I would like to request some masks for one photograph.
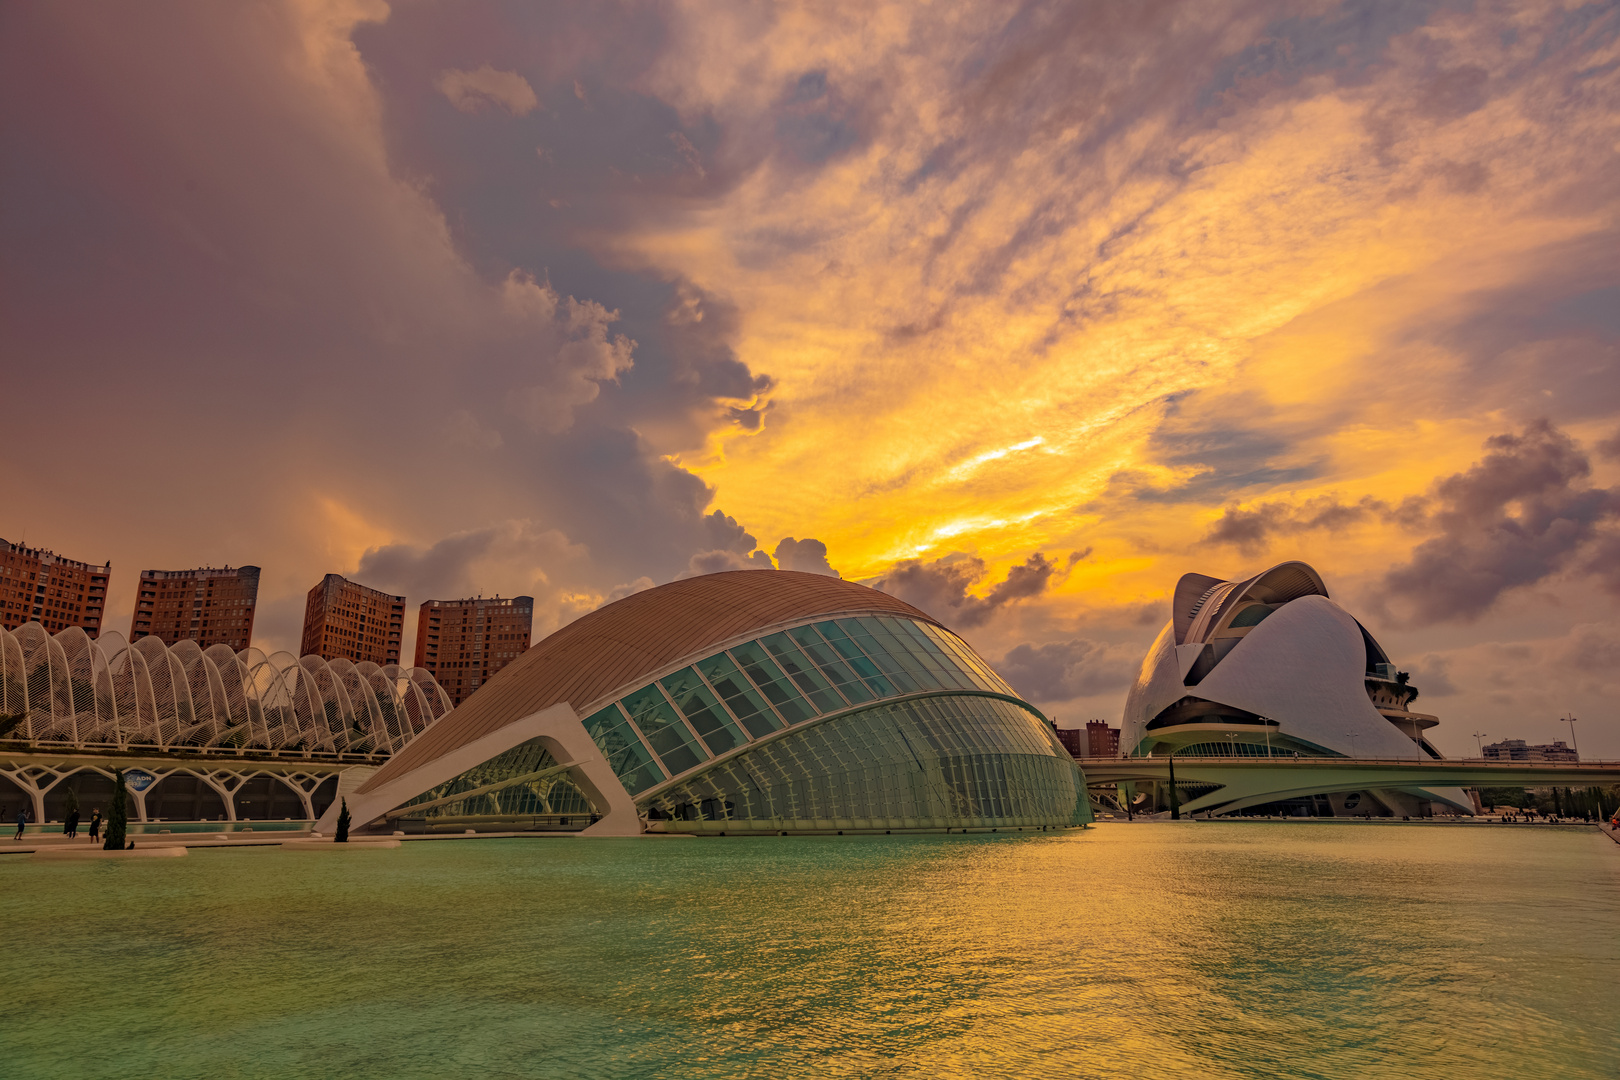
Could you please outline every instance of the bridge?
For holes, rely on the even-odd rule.
[[[1091,787],[1136,783],[1168,784],[1173,774],[1177,786],[1217,787],[1180,803],[1186,813],[1230,813],[1252,806],[1311,795],[1375,789],[1407,789],[1417,787],[1589,787],[1620,782],[1620,761],[1546,762],[1514,762],[1479,759],[1434,760],[1332,757],[1304,757],[1182,756],[1169,757],[1075,758]]]

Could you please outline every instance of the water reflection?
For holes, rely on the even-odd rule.
[[[530,1076],[1202,1075],[1211,1077],[1509,1074],[1534,1061],[1537,1075],[1610,1077],[1620,1046],[1602,1006],[1617,973],[1620,853],[1592,832],[1355,824],[1121,824],[1048,836],[475,841],[408,844],[395,857],[315,861],[263,852],[208,851],[170,867],[0,865],[13,922],[2,964],[16,986],[29,977],[29,1022],[6,1037],[30,1075],[95,1075],[79,1055],[84,1029],[104,1033],[96,1056],[164,1075],[218,1075],[222,1063],[251,1061],[250,1075],[441,1076],[483,1072]],[[141,992],[107,992],[110,969]]]

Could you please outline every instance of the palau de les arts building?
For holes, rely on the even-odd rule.
[[[1438,718],[1407,708],[1418,693],[1395,668],[1383,648],[1355,618],[1330,599],[1319,573],[1303,562],[1286,562],[1237,583],[1194,573],[1183,575],[1174,592],[1171,618],[1156,639],[1127,698],[1120,739],[1121,753],[1208,757],[1221,755],[1387,758],[1443,757],[1423,736]],[[1313,795],[1281,791],[1271,800],[1249,798],[1249,804],[1293,802],[1287,809],[1337,816],[1422,814],[1435,803],[1472,815],[1475,805],[1461,788],[1415,787]]]
[[[459,706],[407,743],[376,771],[346,773],[342,790],[356,829],[395,831],[579,829],[588,835],[880,833],[958,829],[1042,830],[1092,821],[1084,776],[1044,716],[1015,692],[962,640],[926,613],[882,592],[836,578],[788,571],[736,571],[698,576],[633,594],[570,623],[523,653]],[[318,826],[329,833],[340,807],[334,802]]]

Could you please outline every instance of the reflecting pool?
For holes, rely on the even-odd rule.
[[[1620,848],[1591,829],[1340,823],[1102,824],[1058,835],[584,840],[574,838],[411,842],[396,850],[326,854],[240,849],[195,851],[186,859],[106,863],[43,863],[0,857],[1,969],[10,1008],[0,1032],[0,1071],[9,1077],[684,1077],[785,1076],[1614,1077],[1620,1044],[1613,999],[1620,984]]]

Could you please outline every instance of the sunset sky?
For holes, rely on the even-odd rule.
[[[617,596],[687,574],[749,566],[827,570],[901,594],[961,632],[1025,694],[1065,725],[1119,717],[1125,691],[1184,571],[1235,577],[1303,558],[1409,671],[1446,753],[1473,752],[1475,737],[1566,738],[1572,710],[1583,754],[1620,757],[1620,7],[1612,3],[757,4],[198,3],[98,5],[7,3],[0,13],[0,536],[114,568],[109,628],[127,634],[140,569],[261,565],[260,645],[296,649],[305,591],[329,571],[411,598],[425,598],[533,594],[537,637]]]

